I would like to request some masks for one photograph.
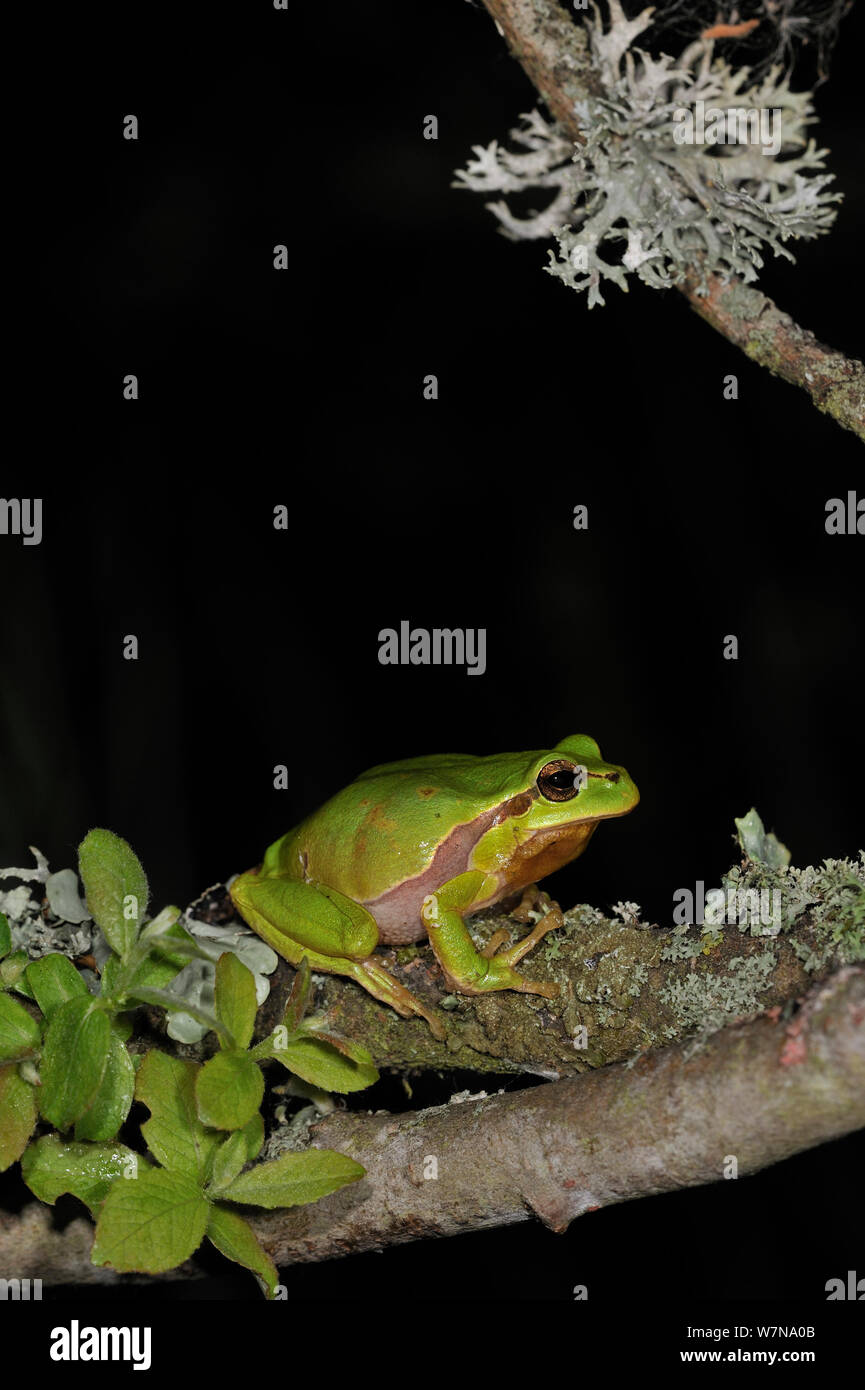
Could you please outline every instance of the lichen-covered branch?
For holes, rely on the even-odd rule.
[[[854,860],[826,860],[818,867],[796,868],[753,811],[738,824],[744,859],[720,877],[704,905],[677,901],[673,928],[643,921],[638,904],[620,903],[609,917],[586,903],[564,912],[563,926],[551,933],[520,962],[527,977],[559,983],[559,995],[552,999],[505,990],[479,995],[450,994],[430,945],[377,949],[384,966],[444,1020],[445,1038],[436,1038],[423,1018],[403,1019],[353,981],[340,976],[316,975],[312,1008],[326,1031],[362,1043],[378,1066],[405,1073],[422,1070],[468,1070],[483,1074],[529,1074],[555,1080],[631,1059],[652,1048],[703,1035],[730,1022],[791,1005],[814,983],[840,967],[865,961],[865,850]],[[105,944],[91,920],[75,923],[77,887],[69,900],[56,892],[70,870],[51,875],[44,864],[46,883],[0,892],[0,908],[9,914],[15,942],[34,957],[59,949],[84,964],[103,957]],[[229,895],[221,887],[205,892],[183,917],[191,932],[217,955],[231,949],[265,975],[270,992],[258,1011],[256,1038],[263,1038],[282,1022],[295,971],[236,920]],[[217,1044],[205,1024],[192,1031],[177,1026],[184,1015],[140,1008],[132,1046],[155,1046],[203,1061]],[[479,947],[499,930],[516,940],[548,909],[543,896],[506,912],[507,904],[470,919],[469,926]],[[214,968],[202,964],[200,973],[188,966],[173,981],[171,990],[196,1003]]]
[[[315,1261],[404,1242],[540,1218],[552,1231],[563,1231],[577,1216],[624,1200],[750,1174],[795,1153],[865,1126],[865,969],[851,965],[811,989],[794,1018],[785,1021],[778,1010],[750,1022],[721,1029],[697,1048],[684,1042],[590,1074],[512,1094],[466,1097],[430,1110],[399,1115],[336,1112],[312,1128],[311,1144],[345,1153],[366,1167],[366,1178],[310,1206],[264,1213],[253,1218],[257,1235],[277,1265]],[[115,1282],[119,1276],[86,1263],[88,1224],[76,1220],[62,1231],[53,1228],[47,1209],[27,1207],[19,1216],[0,1215],[0,1268],[49,1282]],[[201,1273],[190,1261],[173,1278]]]
[[[695,282],[686,282],[680,288],[696,312],[753,360],[784,380],[807,391],[817,408],[865,440],[865,365],[825,346],[758,290],[735,281],[725,285],[718,277],[712,277],[705,295],[698,292]]]
[[[382,951],[386,966],[448,1021],[443,1043],[421,1019],[402,1020],[351,980],[318,974],[313,1007],[326,1031],[366,1045],[380,1065],[400,1071],[467,1068],[483,1073],[535,1073],[550,1083],[506,1095],[458,1095],[447,1105],[407,1115],[338,1110],[319,1120],[311,1104],[280,1121],[266,1139],[264,1158],[312,1147],[334,1148],[363,1164],[367,1178],[316,1205],[255,1217],[256,1232],[276,1262],[314,1260],[426,1236],[518,1221],[534,1213],[557,1231],[586,1209],[729,1175],[733,1161],[742,1175],[865,1123],[865,850],[854,860],[824,860],[820,867],[795,868],[786,849],[752,811],[736,822],[743,857],[699,901],[677,892],[673,930],[643,923],[636,903],[618,903],[611,918],[586,905],[574,908],[520,964],[527,975],[559,981],[557,999],[504,991],[477,997],[450,996],[429,945]],[[76,957],[84,971],[98,970],[100,934],[88,917],[71,870],[53,874],[37,852],[37,869],[3,871],[24,883],[0,895],[18,950],[2,964],[18,971],[22,958],[60,949]],[[114,1282],[118,1275],[88,1262],[92,1226],[80,1218],[58,1228],[48,1207],[27,1203],[19,1213],[0,1213],[0,1267],[47,1282]],[[222,888],[201,894],[187,916],[191,929],[216,935],[214,950],[248,951],[255,937],[244,937]],[[202,1059],[215,1045],[211,1032],[188,1043],[166,1032],[162,1011],[138,1010],[130,1048],[152,1047]],[[545,895],[529,889],[512,909],[469,919],[478,945],[504,929],[519,936],[551,906]],[[271,975],[270,992],[256,1019],[256,1034],[265,1037],[282,1021],[295,973],[283,960]],[[203,1267],[191,1259],[170,1277],[199,1277]]]
[[[527,976],[559,981],[561,994],[554,1000],[506,991],[476,997],[448,995],[429,945],[387,952],[386,966],[430,1005],[446,1008],[447,1038],[437,1041],[422,1020],[402,1020],[349,981],[322,976],[316,1006],[325,1012],[329,1028],[363,1042],[379,1064],[406,1071],[422,1068],[462,1068],[487,1073],[527,1072],[552,1079],[588,1071],[770,1009],[788,1007],[816,981],[842,965],[865,961],[865,852],[855,861],[825,861],[822,866],[799,869],[786,862],[786,851],[769,836],[752,852],[778,856],[774,866],[749,858],[722,877],[717,899],[707,905],[703,924],[664,929],[640,921],[637,905],[621,904],[612,918],[584,904],[564,914],[565,928],[552,934],[521,963]],[[479,943],[501,928],[521,932],[510,916],[492,913],[471,923]]]
[[[696,41],[677,59],[653,59],[630,46],[651,23],[650,8],[628,21],[617,0],[609,0],[611,27],[605,32],[597,15],[587,28],[574,22],[556,0],[483,0],[558,125],[550,128],[537,113],[529,113],[524,130],[511,132],[527,153],[511,154],[497,144],[475,148],[475,159],[459,175],[460,187],[505,193],[530,186],[554,189],[549,206],[527,218],[515,217],[503,201],[488,204],[509,236],[556,236],[560,250],[548,269],[574,288],[588,291],[589,305],[603,303],[601,285],[605,278],[624,288],[631,273],[656,287],[676,286],[704,319],[759,364],[806,391],[818,408],[865,440],[865,366],[823,346],[758,291],[746,288],[762,263],[763,248],[788,257],[787,239],[820,235],[831,224],[838,195],[825,190],[832,177],[823,171],[823,154],[805,134],[812,119],[809,94],[794,92],[775,68],[755,88],[744,90],[748,72],[711,58],[712,42]],[[741,145],[742,133],[719,144],[679,139],[681,116],[717,103],[720,111],[753,109],[753,118],[781,118],[777,150]],[[597,249],[625,244],[624,253],[604,258]]]

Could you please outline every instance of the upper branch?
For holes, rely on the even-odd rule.
[[[677,286],[690,304],[715,329],[755,361],[808,394],[815,406],[865,441],[865,365],[823,345],[810,332],[800,327],[767,297],[734,277],[727,281],[716,275],[706,277],[707,293],[702,292],[697,274]],[[584,138],[573,104],[598,90],[598,75],[589,63],[585,30],[574,23],[557,0],[484,0],[485,6],[550,111],[572,139],[582,144]]]

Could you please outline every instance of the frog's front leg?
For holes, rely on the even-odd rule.
[[[230,896],[244,919],[265,942],[296,967],[305,955],[312,970],[346,976],[359,982],[368,992],[406,1018],[415,1015],[425,1018],[435,1036],[443,1039],[446,1031],[439,1017],[389,973],[372,953],[379,940],[376,921],[364,907],[325,885],[309,881],[298,881],[282,875],[264,875],[254,871],[240,875],[230,886]]]
[[[510,948],[488,957],[477,950],[461,916],[480,895],[485,876],[481,871],[468,871],[449,881],[425,899],[421,911],[421,917],[427,930],[431,945],[451,987],[461,993],[475,994],[504,989],[539,994],[551,999],[559,994],[559,985],[554,982],[535,982],[520,975],[512,968],[548,932],[564,924],[559,909],[551,912],[524,938]]]

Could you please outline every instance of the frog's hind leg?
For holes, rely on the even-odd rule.
[[[375,920],[364,907],[323,884],[252,873],[241,875],[230,887],[231,897],[242,916],[263,940],[295,967],[305,955],[313,971],[349,977],[403,1017],[424,1017],[436,1037],[443,1038],[446,1033],[441,1019],[387,971],[372,953],[379,937]]]

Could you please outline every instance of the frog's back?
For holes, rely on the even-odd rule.
[[[307,875],[361,902],[369,902],[396,885],[421,874],[428,866],[442,841],[453,830],[476,819],[479,805],[489,806],[510,796],[513,780],[513,765],[505,772],[502,757],[483,758],[459,754],[417,758],[374,767],[357,778],[301,823],[289,837],[293,852],[302,856]],[[522,754],[529,770],[537,754]]]

